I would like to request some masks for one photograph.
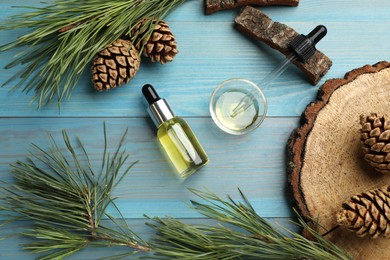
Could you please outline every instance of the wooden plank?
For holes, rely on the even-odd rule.
[[[143,226],[142,213],[157,216],[171,215],[175,217],[186,218],[199,223],[199,215],[187,208],[184,203],[195,197],[186,190],[187,186],[201,189],[206,187],[222,196],[230,194],[235,198],[239,197],[235,187],[241,187],[259,213],[266,217],[282,217],[283,224],[292,214],[285,193],[286,178],[284,168],[285,143],[291,131],[297,126],[298,117],[305,107],[316,95],[318,87],[311,87],[297,69],[290,69],[272,85],[264,90],[269,102],[269,114],[262,127],[249,135],[238,137],[226,135],[216,129],[208,115],[208,100],[212,91],[222,80],[234,77],[245,77],[258,83],[282,58],[276,52],[262,45],[257,45],[244,37],[232,27],[237,10],[219,12],[210,16],[203,15],[203,0],[188,0],[167,18],[177,38],[180,53],[173,63],[163,66],[144,62],[137,77],[130,85],[109,93],[97,93],[92,90],[88,73],[84,75],[71,100],[64,103],[60,112],[55,105],[37,112],[34,104],[29,106],[30,97],[18,92],[8,93],[9,88],[0,88],[0,169],[0,180],[10,180],[8,164],[27,156],[30,141],[47,147],[46,130],[59,138],[61,129],[68,128],[71,136],[79,135],[83,139],[95,166],[100,163],[102,144],[102,124],[105,119],[109,130],[110,142],[115,146],[126,127],[130,129],[125,147],[132,155],[129,161],[140,160],[131,173],[118,188],[116,194],[119,198],[118,204],[131,225],[143,236],[149,236],[151,231]],[[334,66],[324,79],[340,77],[353,68],[388,58],[390,36],[387,32],[390,24],[390,1],[384,0],[371,1],[303,0],[298,7],[269,7],[261,9],[273,19],[287,24],[302,33],[306,33],[319,23],[328,26],[329,34],[317,47],[333,60]],[[161,153],[144,109],[145,105],[140,90],[144,83],[152,83],[169,102],[178,115],[186,116],[211,158],[211,163],[183,184],[177,181]],[[27,241],[19,238],[0,242],[0,259],[34,259],[16,245]],[[18,13],[24,9],[11,9],[10,5],[38,5],[38,0],[1,0],[0,5],[1,10],[0,23],[9,15]],[[15,70],[2,70],[16,52],[0,54],[0,83],[13,74]],[[94,259],[108,255],[116,248],[104,250],[87,250],[72,259]],[[0,45],[22,33],[0,31]],[[2,236],[21,226],[17,223],[14,227],[2,229]]]
[[[207,14],[211,14],[220,11],[230,9],[237,9],[248,5],[257,6],[296,6],[299,4],[299,0],[205,0],[205,13]]]
[[[209,97],[213,89],[223,80],[235,77],[245,77],[257,83],[282,60],[281,55],[267,46],[255,44],[233,29],[230,23],[213,23],[211,27],[209,22],[199,23],[190,23],[172,23],[171,27],[176,33],[180,52],[174,62],[164,66],[144,62],[135,80],[128,85],[107,93],[97,93],[92,88],[88,73],[83,77],[70,100],[63,103],[61,113],[55,105],[40,111],[35,110],[35,104],[29,105],[30,97],[18,92],[8,93],[10,87],[0,88],[0,116],[146,116],[145,107],[140,89],[144,83],[153,83],[162,96],[166,97],[176,113],[185,116],[209,116],[208,103]],[[334,65],[321,82],[329,78],[342,77],[345,72],[365,64],[371,64],[387,58],[390,51],[390,35],[386,33],[389,23],[326,23],[329,33],[317,47],[333,60]],[[263,90],[269,102],[269,116],[299,116],[307,104],[315,97],[318,87],[312,87],[305,79],[301,72],[293,67],[287,71],[270,86]],[[315,24],[311,23],[289,23],[297,30],[305,33],[311,30]],[[11,54],[0,54],[0,67],[4,67],[7,62],[11,60]],[[8,70],[0,69],[1,81],[11,76],[16,70]],[[14,34],[8,32],[0,32],[0,42],[3,42]],[[369,45],[369,51],[365,51]]]
[[[143,214],[163,216],[167,214],[182,218],[200,217],[182,202],[195,198],[185,187],[191,187],[199,189],[207,188],[222,196],[230,194],[235,198],[240,197],[236,187],[241,188],[250,199],[256,209],[265,217],[291,217],[290,207],[285,196],[285,186],[286,180],[284,155],[287,138],[292,130],[297,124],[297,118],[270,118],[265,121],[263,126],[249,135],[243,136],[231,136],[223,133],[215,127],[210,118],[188,118],[189,122],[208,154],[211,162],[183,183],[179,182],[160,150],[149,121],[143,118],[98,118],[94,119],[76,118],[2,118],[0,124],[0,179],[6,181],[12,181],[9,171],[9,164],[19,159],[24,159],[30,149],[29,145],[30,141],[47,148],[48,144],[46,136],[48,132],[60,140],[61,129],[67,128],[70,135],[74,141],[76,135],[82,139],[90,156],[92,162],[98,169],[101,162],[103,150],[103,121],[107,122],[107,133],[113,150],[127,127],[129,131],[125,145],[127,152],[131,154],[129,162],[140,161],[118,187],[116,193],[120,198],[117,205],[123,210],[125,218],[141,218]]]
[[[275,6],[277,7],[261,7],[261,9],[274,20],[284,22],[305,22],[309,21],[322,22],[326,22],[363,21],[370,22],[375,20],[380,21],[388,21],[390,18],[388,14],[390,7],[390,2],[386,0],[377,0],[373,1],[361,0],[349,1],[328,0],[324,1],[312,0],[301,0],[298,7]],[[219,12],[208,16],[204,15],[204,0],[188,0],[169,15],[169,20],[185,22],[193,21],[197,22],[202,21],[227,21],[231,23],[239,10],[228,10]],[[21,9],[15,8],[11,8],[11,6],[29,6],[33,5],[38,6],[40,1],[36,0],[33,1],[29,0],[2,0],[0,3],[2,10],[0,20],[11,14],[21,12]]]
[[[345,1],[331,0],[322,1],[314,0],[301,0],[298,7],[277,6],[271,7],[261,7],[261,9],[274,20],[284,22],[308,22],[306,21],[324,22],[335,21],[333,22],[348,21],[365,21],[369,22],[374,20],[383,21],[389,21],[390,2],[386,0],[376,0],[374,1],[360,0],[353,1],[349,0]],[[208,16],[198,14],[203,14],[203,0],[189,0],[171,14],[169,18],[176,21],[233,21],[239,9],[235,10],[229,10],[218,12]]]

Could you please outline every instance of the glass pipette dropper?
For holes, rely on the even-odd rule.
[[[299,35],[295,38],[288,44],[288,48],[291,50],[291,54],[289,55],[258,84],[263,88],[268,85],[274,80],[282,74],[289,66],[293,62],[298,59],[304,63],[315,53],[315,45],[326,35],[327,31],[326,26],[320,25],[315,28],[307,35]],[[231,116],[233,118],[239,114],[246,111],[253,103],[254,95],[256,93],[248,92],[240,101],[237,105],[232,111]]]

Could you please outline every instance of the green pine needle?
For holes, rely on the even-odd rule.
[[[133,27],[142,19],[148,17],[163,19],[176,7],[186,0],[109,0],[105,1],[97,0],[56,0],[41,6],[26,6],[31,11],[11,16],[4,24],[0,26],[0,30],[29,29],[29,32],[0,47],[0,52],[22,47],[19,53],[5,68],[9,69],[22,64],[22,68],[2,86],[7,85],[16,80],[13,89],[23,87],[23,91],[27,93],[31,91],[35,92],[34,100],[38,101],[38,108],[48,104],[55,97],[59,106],[63,99],[69,98],[86,67],[90,64],[97,52],[121,37],[128,37],[134,44],[138,35],[129,35]],[[150,33],[146,33],[143,37],[149,37],[154,25],[151,18],[150,22],[146,23],[142,29]]]
[[[126,175],[135,163],[127,164],[128,156],[122,148],[126,131],[118,147],[112,156],[108,152],[105,126],[104,129],[105,144],[101,167],[96,172],[92,167],[86,150],[79,139],[77,147],[71,143],[66,131],[62,132],[64,145],[60,146],[50,135],[51,148],[47,151],[35,145],[30,157],[23,161],[18,161],[11,165],[15,183],[4,183],[0,188],[1,200],[0,209],[5,218],[9,220],[9,213],[14,213],[14,220],[26,220],[32,222],[32,227],[24,231],[22,235],[33,238],[34,242],[24,245],[24,249],[43,255],[41,259],[61,259],[89,246],[109,247],[114,246],[123,246],[132,248],[128,254],[150,251],[149,245],[132,231],[115,205],[112,195],[113,190]],[[108,206],[113,206],[123,218],[115,219],[106,212]],[[113,228],[105,226],[100,222],[105,218],[111,220]]]
[[[173,218],[162,219],[157,217],[151,219],[155,222],[146,224],[158,233],[151,244],[155,255],[155,259],[202,259],[206,260],[213,259],[317,259],[321,260],[340,259],[352,259],[348,254],[326,239],[316,230],[309,227],[303,219],[298,216],[299,223],[295,223],[300,227],[306,229],[316,240],[312,241],[297,233],[284,229],[289,235],[274,227],[257,214],[244,194],[240,190],[243,202],[237,202],[230,198],[224,200],[209,191],[202,191],[191,189],[191,191],[207,203],[192,201],[192,207],[204,216],[216,220],[219,224],[215,226],[207,225],[192,225]]]

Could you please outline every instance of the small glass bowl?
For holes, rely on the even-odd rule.
[[[236,78],[224,81],[218,86],[215,89],[211,95],[209,109],[213,120],[218,127],[227,133],[235,135],[241,135],[249,133],[259,127],[265,118],[267,111],[267,101],[261,89],[254,83],[246,79]],[[233,110],[245,99],[242,98],[246,98],[247,104],[248,104],[244,111],[234,116]]]

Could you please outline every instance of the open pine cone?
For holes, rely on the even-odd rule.
[[[137,49],[133,46],[129,40],[117,39],[116,41],[98,53],[93,62],[92,71],[93,75],[92,79],[94,86],[98,91],[107,90],[107,91],[121,85],[125,82],[128,83],[132,77],[134,78],[140,66],[140,58]]]
[[[385,237],[390,237],[390,186],[385,186],[385,187],[358,194],[352,197],[347,201],[342,204],[342,209],[337,214],[337,221],[339,225],[347,227],[350,230],[356,233],[359,237],[363,237],[367,235],[371,236],[372,238],[376,238],[381,235]]]
[[[138,40],[135,41],[136,48],[140,51],[143,46],[143,55],[150,58],[152,62],[159,62],[163,64],[173,61],[174,57],[178,52],[177,48],[177,44],[175,41],[175,37],[170,29],[168,24],[161,20],[156,24],[154,29],[150,37],[144,37],[147,31],[144,25],[150,19],[144,19],[137,23],[137,24],[130,34],[133,36],[137,36],[138,39],[144,38],[142,41]],[[157,22],[157,19],[153,20]]]
[[[362,127],[361,128],[361,137],[362,147],[364,155],[364,159],[374,168],[379,172],[384,173],[390,173],[390,121],[386,118],[375,113],[372,113],[368,116],[361,115],[360,119]]]

